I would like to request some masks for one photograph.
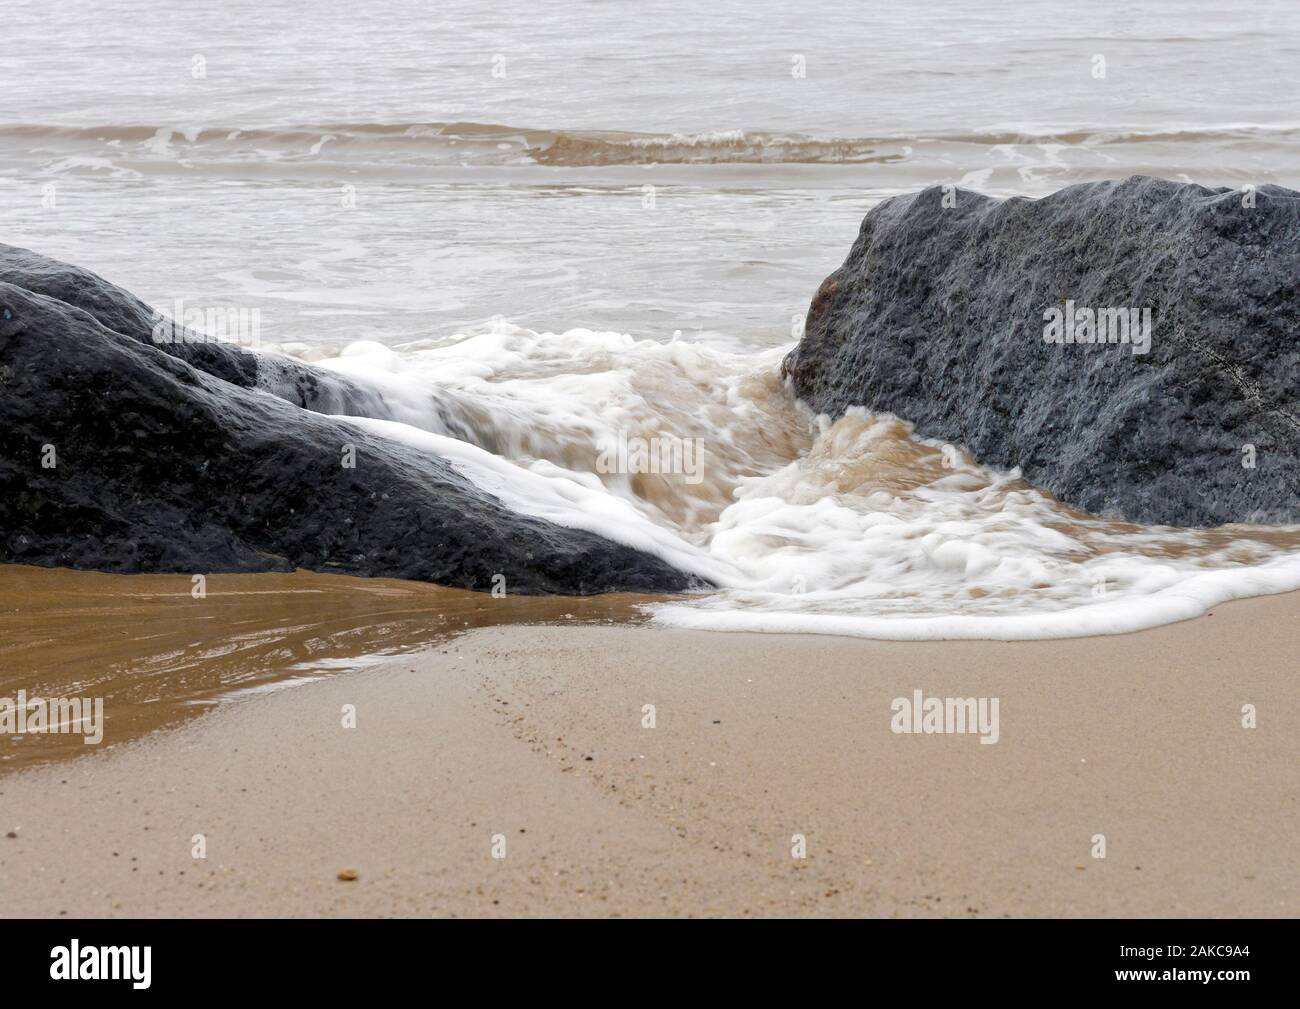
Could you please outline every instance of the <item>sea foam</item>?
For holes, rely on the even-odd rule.
[[[338,357],[317,363],[378,391],[392,419],[345,419],[422,452],[438,455],[513,510],[595,533],[648,552],[719,587],[714,592],[648,605],[656,622],[678,627],[916,639],[977,638],[1024,639],[1129,632],[1195,616],[1228,599],[1300,589],[1300,529],[1250,526],[1192,529],[1140,526],[1073,511],[1017,474],[983,467],[956,446],[921,437],[902,419],[855,409],[834,422],[798,405],[778,376],[785,348],[737,354],[722,340],[660,342],[582,329],[554,335],[500,324],[485,332],[388,348],[376,343],[354,343]],[[631,439],[698,439],[704,459],[700,474],[609,471],[610,448]]]

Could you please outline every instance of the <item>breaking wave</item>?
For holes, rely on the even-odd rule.
[[[649,604],[657,621],[675,626],[735,630],[836,633],[889,638],[1037,638],[1127,632],[1197,615],[1228,599],[1300,588],[1300,528],[1229,526],[1213,529],[1148,527],[1105,519],[1070,509],[1017,474],[984,467],[957,447],[921,437],[903,419],[856,409],[832,422],[799,404],[778,375],[785,348],[743,353],[710,343],[639,340],[625,334],[584,330],[545,334],[499,322],[487,331],[390,347],[365,341],[316,363],[377,391],[387,406],[388,419],[340,419],[444,458],[510,507],[648,551],[719,586],[719,590],[681,601]],[[654,451],[657,446],[698,448],[698,454]],[[650,453],[628,455],[628,444],[650,447]]]
[[[134,169],[165,161],[285,164],[466,165],[593,167],[652,165],[888,164],[904,161],[938,159],[960,150],[1067,148],[1095,152],[1119,145],[1182,146],[1189,144],[1300,147],[1300,124],[1266,125],[1245,123],[1166,129],[1000,126],[974,131],[947,131],[867,137],[828,137],[737,129],[703,133],[661,134],[606,130],[550,130],[453,121],[449,123],[330,123],[313,126],[244,129],[209,125],[153,125],[97,126],[14,125],[0,127],[0,148],[48,156],[50,167],[67,167],[66,158],[100,158],[105,164]],[[70,167],[87,168],[83,159]]]

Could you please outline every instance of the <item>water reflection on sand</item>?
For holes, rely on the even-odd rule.
[[[194,598],[190,574],[122,575],[0,565],[0,698],[15,698],[22,689],[28,698],[104,698],[105,747],[200,714],[212,705],[338,673],[356,671],[388,657],[418,650],[472,627],[503,623],[638,622],[646,619],[632,608],[643,596],[607,596],[594,598],[494,596],[418,583],[309,573],[207,574],[205,598]],[[0,734],[0,771],[93,751],[78,734]]]

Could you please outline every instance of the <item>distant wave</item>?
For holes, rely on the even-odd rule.
[[[547,130],[468,122],[447,123],[343,123],[248,129],[220,126],[106,125],[102,126],[0,125],[0,157],[8,161],[29,155],[114,154],[114,160],[247,160],[281,162],[320,161],[326,162],[596,166],[659,164],[838,164],[887,163],[908,159],[919,144],[928,148],[1028,146],[1108,147],[1114,145],[1233,145],[1242,143],[1300,147],[1300,124],[1226,124],[1167,128],[997,126],[975,131],[942,131],[867,137],[826,137],[776,132],[730,130],[713,132],[664,134],[608,130]]]

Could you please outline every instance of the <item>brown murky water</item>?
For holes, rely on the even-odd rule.
[[[625,622],[645,619],[633,606],[644,598],[624,595],[593,598],[493,596],[418,583],[308,573],[207,575],[205,598],[194,598],[190,575],[123,575],[0,564],[0,707],[24,690],[27,698],[103,698],[103,746],[115,745],[204,712],[214,705],[246,694],[366,667],[381,659],[422,648],[473,627],[504,623]],[[18,734],[0,731],[0,772],[91,751],[80,732]]]

